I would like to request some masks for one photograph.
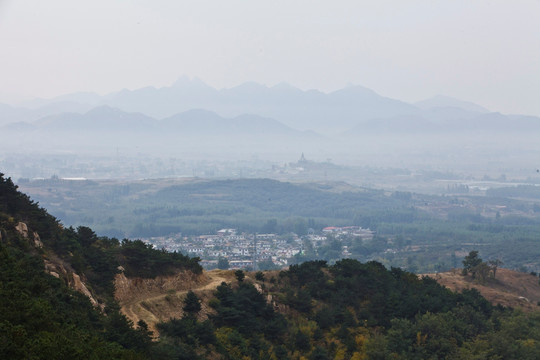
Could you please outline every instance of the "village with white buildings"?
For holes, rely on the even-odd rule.
[[[181,234],[143,239],[146,243],[151,243],[154,247],[171,251],[177,251],[192,257],[200,257],[201,265],[207,269],[217,268],[220,260],[226,259],[229,268],[257,270],[264,267],[282,268],[291,264],[295,255],[302,255],[307,247],[317,249],[330,239],[338,239],[346,237],[353,237],[360,241],[367,241],[373,239],[373,232],[368,229],[364,229],[358,226],[348,226],[346,227],[327,227],[318,232],[310,231],[310,233],[301,237],[293,233],[283,235],[273,234],[258,234],[240,233],[235,229],[221,229],[214,234],[194,236],[182,236]],[[341,256],[345,258],[351,255],[348,251],[347,246],[343,246]]]

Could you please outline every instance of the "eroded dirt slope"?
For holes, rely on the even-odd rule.
[[[199,275],[188,272],[180,272],[173,276],[164,277],[160,276],[154,279],[128,278],[123,274],[118,274],[115,279],[115,296],[121,307],[121,311],[135,324],[140,320],[145,321],[156,336],[156,323],[174,318],[180,318],[183,314],[182,308],[184,298],[189,290],[193,290],[202,301],[201,318],[205,318],[210,310],[208,306],[208,299],[212,296],[212,292],[223,282],[230,282],[234,276],[231,271],[212,270],[214,271],[206,271]]]
[[[475,288],[479,290],[481,294],[493,304],[500,304],[504,306],[509,306],[527,311],[539,310],[538,302],[540,301],[540,290],[539,277],[529,274],[501,268],[497,270],[496,279],[489,279],[483,284],[478,283],[469,276],[465,276],[461,275],[461,269],[455,269],[449,272],[434,274],[428,274],[426,275],[435,278],[438,282],[454,291],[459,291],[466,289]]]

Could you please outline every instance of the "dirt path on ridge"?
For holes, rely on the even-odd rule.
[[[151,310],[154,305],[165,302],[166,297],[174,297],[179,299],[184,297],[190,290],[196,293],[215,290],[222,282],[226,282],[228,280],[219,272],[210,271],[205,273],[209,278],[210,281],[206,283],[188,290],[180,290],[173,293],[160,294],[144,298],[137,298],[133,301],[128,301],[120,304],[121,306],[121,312],[136,325],[141,319],[148,325],[149,330],[157,334],[156,328],[156,324],[171,317],[158,316],[153,312]]]

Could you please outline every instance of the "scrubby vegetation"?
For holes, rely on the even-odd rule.
[[[490,359],[494,358],[515,359],[537,359],[540,354],[540,314],[525,315],[514,310],[492,305],[474,289],[453,293],[429,278],[419,278],[415,275],[395,268],[389,270],[377,262],[361,263],[355,260],[342,260],[331,266],[323,261],[313,261],[293,266],[287,271],[269,273],[257,283],[264,291],[258,291],[251,277],[229,284],[224,283],[218,287],[210,304],[215,313],[202,323],[190,312],[184,318],[159,325],[164,340],[170,347],[190,352],[189,358],[222,357],[228,359]]]

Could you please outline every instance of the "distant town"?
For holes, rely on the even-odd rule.
[[[269,234],[260,234],[238,233],[236,229],[221,229],[214,234],[195,236],[183,236],[179,234],[167,236],[146,238],[142,240],[153,245],[157,248],[169,251],[177,251],[192,257],[200,257],[202,266],[208,269],[224,267],[235,269],[249,269],[253,270],[275,268],[281,268],[294,263],[293,258],[298,255],[302,255],[307,247],[316,249],[331,237],[337,239],[348,237],[353,237],[360,241],[367,241],[373,239],[373,231],[357,226],[348,226],[346,227],[327,227],[318,232],[311,229],[307,235],[301,236],[291,233],[285,235]],[[348,258],[351,254],[345,244],[341,251],[342,258]]]

